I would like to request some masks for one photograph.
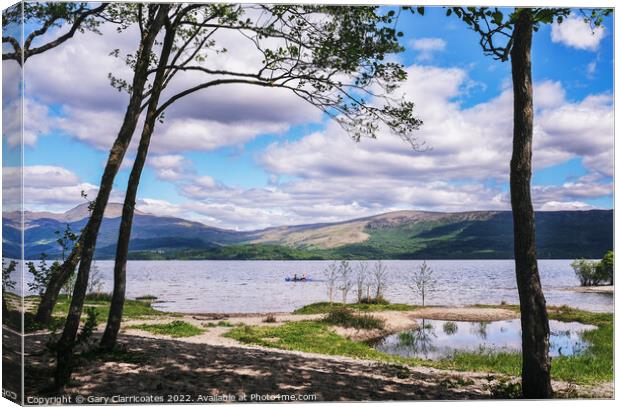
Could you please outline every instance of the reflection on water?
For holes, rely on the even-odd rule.
[[[430,320],[418,320],[418,328],[385,337],[375,345],[376,349],[383,352],[402,356],[436,360],[449,357],[458,351],[479,352],[505,351],[510,352],[521,351],[521,332],[519,319],[505,321],[487,322],[465,322]],[[564,356],[576,354],[586,349],[587,344],[581,337],[582,332],[596,328],[595,326],[582,324],[574,322],[564,322],[552,320],[550,324],[550,356]]]

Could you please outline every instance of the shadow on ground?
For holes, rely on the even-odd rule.
[[[187,401],[197,401],[198,396],[235,395],[246,394],[249,402],[252,394],[263,395],[313,395],[320,401],[353,400],[361,401],[372,400],[455,399],[488,398],[488,393],[472,381],[464,382],[446,372],[421,372],[383,363],[340,360],[312,357],[261,349],[253,349],[195,344],[173,340],[124,336],[120,338],[120,351],[110,355],[89,355],[79,361],[70,386],[66,388],[65,394],[100,396],[151,396],[188,395]],[[47,390],[52,383],[54,361],[50,354],[44,351],[47,335],[37,334],[26,336],[26,364],[25,381],[28,395],[50,394]]]

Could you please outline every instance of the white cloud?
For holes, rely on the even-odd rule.
[[[595,207],[589,204],[582,202],[577,201],[565,202],[549,201],[542,205],[539,209],[541,211],[550,211],[573,210],[587,210],[596,209]]]
[[[410,47],[415,50],[419,52],[417,59],[423,61],[427,61],[431,60],[436,52],[444,51],[446,47],[446,41],[440,38],[421,38],[410,41]]]
[[[19,203],[23,190],[24,207],[28,210],[41,210],[62,212],[84,202],[80,192],[84,191],[90,197],[96,196],[98,187],[92,184],[80,181],[79,177],[73,172],[62,167],[42,165],[35,166],[25,166],[21,169],[17,167],[3,167],[3,193],[11,202],[12,206]],[[119,199],[119,194],[115,192],[112,199]],[[23,189],[22,186],[22,171],[23,173]]]
[[[170,216],[175,217],[180,216],[182,212],[181,208],[177,205],[171,203],[164,200],[152,199],[145,198],[138,200],[136,205],[136,209],[142,212],[152,214],[159,216]]]
[[[181,155],[154,155],[147,158],[148,165],[154,169],[158,178],[162,180],[171,181],[178,180],[188,176],[194,172],[191,162]]]
[[[591,27],[589,23],[584,21],[583,17],[574,16],[570,16],[561,23],[554,22],[551,31],[551,38],[554,43],[561,43],[567,46],[583,50],[596,51],[601,41],[605,35],[605,31],[604,27]]]
[[[152,140],[152,150],[158,153],[192,151],[210,151],[225,146],[242,145],[262,134],[282,134],[289,126],[285,123],[250,121],[243,121],[228,123],[212,120],[203,120],[186,118],[169,119],[156,130]]]
[[[26,71],[27,96],[36,96],[38,104],[31,109],[32,123],[46,123],[83,142],[105,151],[110,148],[120,128],[129,96],[111,87],[107,74],[113,71],[116,76],[127,80],[131,80],[131,70],[122,62],[123,58],[114,58],[108,54],[118,48],[120,56],[133,53],[138,43],[138,30],[131,28],[118,35],[112,24],[104,24],[101,28],[103,35],[90,32],[83,33],[76,39],[36,57]],[[191,151],[208,151],[226,146],[241,144],[263,134],[280,134],[293,125],[321,120],[321,112],[288,91],[241,84],[212,87],[183,98],[169,108],[163,125],[157,123],[150,150],[163,154]],[[226,47],[228,51],[208,58],[204,63],[209,68],[253,72],[263,59],[261,53],[249,40],[236,30],[224,30],[213,37],[219,47]],[[178,72],[161,97],[162,102],[172,95],[202,82],[215,79],[213,75],[206,76],[199,72]],[[46,116],[46,111],[33,109],[39,106],[54,105],[62,106],[63,117]],[[51,128],[33,128],[25,134],[30,145],[35,145],[37,137]],[[136,143],[134,135],[133,150]]]

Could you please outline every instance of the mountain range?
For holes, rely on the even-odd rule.
[[[235,231],[208,226],[198,222],[167,216],[158,216],[137,211],[134,218],[130,248],[130,258],[135,259],[417,259],[508,259],[513,257],[512,217],[510,211],[480,211],[449,213],[406,210],[386,213],[369,217],[340,222],[275,227],[256,231]],[[608,250],[613,250],[613,210],[590,210],[586,211],[548,211],[536,213],[537,247],[539,258],[599,258]],[[52,258],[59,258],[61,253],[55,232],[64,230],[67,224],[76,232],[85,226],[89,215],[87,203],[63,213],[39,212],[25,212],[24,250],[27,259],[36,259],[43,253]],[[111,203],[107,208],[98,239],[96,257],[100,259],[114,258],[122,205]],[[3,213],[3,257],[20,258],[19,212]]]

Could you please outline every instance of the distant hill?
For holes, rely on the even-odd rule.
[[[130,245],[130,258],[141,259],[336,259],[345,258],[374,259],[512,259],[512,219],[510,211],[481,211],[450,213],[418,211],[398,211],[338,223],[285,226],[254,231],[242,232],[217,228],[179,218],[160,216],[136,212]],[[536,215],[538,258],[597,258],[613,248],[613,210],[608,210],[539,212]],[[76,232],[85,226],[89,208],[84,204],[62,214],[26,212],[25,250],[26,258],[34,259],[44,252],[51,257],[60,256],[54,231],[63,231],[67,222]],[[109,204],[98,239],[97,258],[114,258],[122,204]],[[19,217],[17,213],[4,213],[3,218],[3,251],[5,257],[19,257]]]

